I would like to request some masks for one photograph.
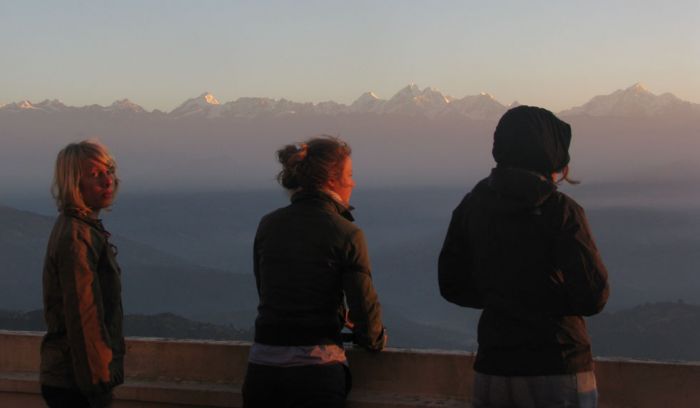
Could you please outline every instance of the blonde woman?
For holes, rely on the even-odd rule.
[[[47,331],[41,346],[41,374],[42,394],[49,407],[106,407],[110,405],[113,388],[123,382],[123,358],[125,347],[122,331],[122,310],[120,269],[115,259],[116,249],[109,241],[110,235],[105,229],[99,217],[100,212],[112,205],[119,183],[116,173],[116,162],[105,147],[96,141],[89,140],[70,144],[58,153],[52,189],[59,214],[49,238],[43,272],[43,301]]]

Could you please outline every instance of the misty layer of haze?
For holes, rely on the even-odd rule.
[[[273,154],[281,145],[324,133],[342,137],[352,145],[357,188],[353,196],[356,222],[366,232],[375,280],[393,345],[474,350],[477,312],[452,306],[440,297],[437,286],[437,258],[452,210],[464,195],[495,166],[490,154],[493,133],[500,111],[478,118],[457,114],[438,116],[415,110],[384,113],[343,111],[233,117],[196,114],[181,116],[151,111],[65,108],[57,111],[0,109],[0,279],[0,310],[23,312],[41,308],[41,267],[47,238],[56,212],[48,193],[56,152],[68,142],[99,136],[117,158],[122,186],[112,211],[104,214],[105,225],[113,233],[123,271],[125,312],[135,314],[174,313],[194,320],[251,329],[257,303],[252,274],[252,241],[259,217],[288,203],[288,196],[273,180],[279,169]],[[561,117],[573,126],[571,174],[583,184],[560,187],[584,207],[610,275],[612,294],[605,313],[589,320],[596,353],[646,358],[700,360],[700,351],[689,349],[659,355],[658,348],[673,348],[668,337],[682,337],[695,344],[700,337],[700,324],[680,330],[700,318],[700,207],[700,165],[696,160],[700,145],[700,108],[685,102],[680,110],[614,112],[600,113],[600,106],[562,112]],[[621,346],[625,336],[638,335],[640,330],[649,334],[649,347],[631,351]],[[645,320],[652,315],[667,322],[686,318],[669,327]],[[625,91],[642,99],[650,95],[644,89],[632,88]],[[628,333],[617,322],[638,319]],[[638,313],[642,307],[654,310]]]

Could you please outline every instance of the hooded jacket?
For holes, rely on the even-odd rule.
[[[449,301],[462,306],[483,309],[478,328],[479,346],[474,369],[484,374],[501,375],[551,375],[590,371],[593,367],[590,345],[583,316],[589,316],[601,311],[608,297],[607,271],[592,238],[583,209],[572,199],[556,190],[556,185],[538,173],[518,168],[496,168],[468,194],[454,211],[439,259],[439,285],[442,296]]]
[[[258,314],[255,325],[255,341],[260,344],[290,346],[329,344],[342,344],[341,333],[346,317],[346,301],[350,321],[354,324],[353,332],[356,343],[370,350],[382,350],[385,340],[381,316],[381,307],[372,283],[368,251],[362,230],[352,223],[353,218],[348,209],[323,192],[302,190],[292,196],[290,205],[264,216],[260,222],[254,242],[254,270],[259,297]]]
[[[494,133],[494,140],[492,152],[494,158],[500,167],[511,167],[529,169],[547,175],[553,172],[562,170],[570,161],[568,150],[571,142],[572,134],[570,125],[556,117],[553,113],[543,108],[521,105],[507,111],[500,120]]]
[[[114,247],[108,242],[109,234],[104,228],[100,220],[89,218],[72,211],[65,211],[58,216],[50,236],[44,263],[43,282],[44,313],[48,331],[42,340],[40,378],[41,384],[54,387],[79,389],[88,397],[108,392],[115,386],[123,382],[123,359],[125,348],[122,327],[123,314],[121,298],[121,272],[115,258]]]

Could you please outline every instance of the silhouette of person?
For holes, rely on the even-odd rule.
[[[472,407],[533,407],[541,408],[566,406],[597,407],[597,393],[590,342],[583,317],[601,312],[608,298],[607,272],[592,237],[583,209],[571,198],[556,189],[559,182],[568,180],[569,165],[570,126],[545,109],[520,105],[506,112],[500,120],[494,133],[493,154],[497,166],[466,195],[454,211],[440,255],[438,269],[440,292],[445,299],[460,306],[483,309],[478,326],[478,349],[474,366],[476,373]]]
[[[116,260],[116,249],[109,241],[110,236],[98,217],[101,210],[111,207],[120,182],[116,174],[116,163],[105,147],[98,142],[89,140],[70,144],[58,153],[52,189],[59,213],[48,242],[43,273],[43,302],[47,331],[41,345],[40,381],[43,396],[49,407],[108,407],[111,402],[113,388],[123,382],[123,359],[125,347],[122,329],[121,272]]]
[[[341,332],[344,326],[352,327],[355,344],[372,351],[381,351],[386,342],[379,301],[372,283],[368,253],[363,232],[354,224],[349,203],[353,187],[351,149],[346,143],[336,138],[326,136],[311,139],[299,145],[288,145],[276,153],[283,168],[277,177],[280,184],[291,193],[291,205],[266,214],[260,222],[254,242],[254,271],[259,297],[258,314],[255,325],[255,342],[251,348],[248,367],[243,389],[244,407],[343,407],[350,387],[350,377]]]

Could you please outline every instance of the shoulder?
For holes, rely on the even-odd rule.
[[[552,193],[552,200],[563,212],[568,212],[583,213],[583,207],[571,197],[564,193],[557,190]]]
[[[106,239],[96,228],[86,221],[76,217],[60,214],[57,219],[54,225],[53,234],[57,242],[59,249],[78,244],[83,244],[88,246],[97,248],[102,247],[105,243]]]
[[[261,227],[282,216],[283,217],[284,212],[284,208],[280,208],[266,214],[262,216],[259,222],[259,227]]]
[[[563,226],[585,222],[586,217],[585,212],[582,206],[572,198],[566,194],[559,191],[555,191],[547,202],[550,209],[556,217],[559,224]]]
[[[341,214],[337,212],[329,212],[329,220],[341,231],[350,234],[355,234],[359,232],[361,233],[361,229],[352,221],[347,218]]]
[[[472,189],[465,194],[457,206],[453,211],[453,216],[464,216],[474,204],[474,203],[484,199],[487,196],[493,193],[492,189],[488,185],[488,178],[485,178],[477,183]]]

